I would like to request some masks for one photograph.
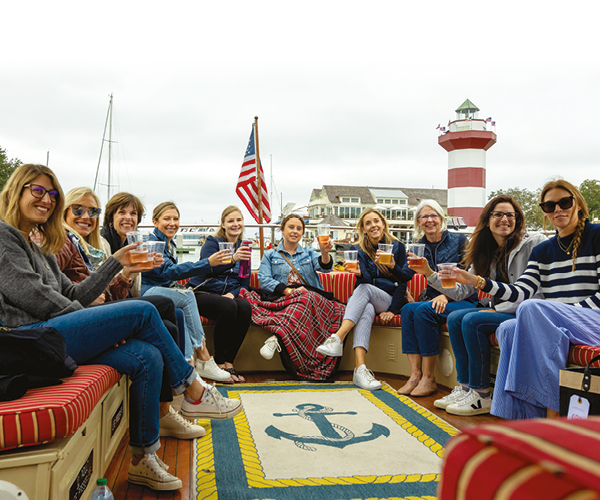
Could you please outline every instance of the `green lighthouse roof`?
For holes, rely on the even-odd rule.
[[[466,99],[461,105],[458,109],[455,110],[455,112],[460,113],[458,112],[481,111],[468,99]]]

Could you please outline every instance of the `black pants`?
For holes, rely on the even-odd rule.
[[[233,364],[235,358],[250,326],[252,310],[250,304],[247,300],[240,298],[233,299],[216,294],[196,291],[195,296],[200,314],[209,319],[216,321],[214,332],[214,356],[216,364],[222,364],[226,362]]]

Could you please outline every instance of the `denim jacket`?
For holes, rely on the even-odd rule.
[[[195,287],[201,284],[200,290],[223,295],[230,292],[236,298],[242,288],[249,288],[250,277],[242,278],[238,276],[240,263],[235,263],[212,267],[209,273],[202,277],[196,276],[191,278],[186,286],[191,287]],[[225,239],[209,236],[201,247],[201,259],[208,258],[215,253],[219,251],[219,243]],[[238,241],[235,245],[234,252],[239,248],[242,242]]]
[[[403,271],[403,267],[406,261],[406,250],[403,243],[396,240],[392,240],[393,247],[392,251],[396,266],[390,270],[392,276],[388,276],[381,272],[375,263],[364,250],[358,246],[351,249],[358,250],[358,256],[361,275],[357,277],[356,286],[365,283],[371,284],[386,292],[392,296],[392,301],[388,309],[388,311],[394,314],[399,314],[402,307],[406,302],[407,276]]]
[[[333,259],[330,260],[329,264],[323,264],[319,253],[311,247],[304,247],[298,245],[296,252],[292,255],[285,251],[282,240],[276,249],[267,250],[264,254],[259,269],[258,276],[261,288],[271,293],[275,292],[279,293],[287,287],[287,281],[291,268],[279,251],[283,251],[288,259],[295,267],[309,285],[323,289],[316,271],[329,273],[333,265]]]
[[[168,242],[166,236],[156,227],[149,239],[151,241],[163,241],[166,243],[163,255],[165,262],[162,266],[142,273],[142,281],[141,294],[143,295],[150,287],[161,286],[168,287],[172,282],[194,276],[205,276],[211,269],[207,258],[194,262],[189,262],[178,264],[176,253],[176,246],[174,241]]]

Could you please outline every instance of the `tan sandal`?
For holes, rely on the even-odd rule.
[[[417,387],[420,382],[420,380],[411,382],[410,378],[405,384],[405,385],[398,389],[397,388],[397,393],[401,395],[406,395],[406,396],[410,395],[413,390]]]

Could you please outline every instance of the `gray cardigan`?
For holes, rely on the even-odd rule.
[[[40,322],[87,307],[103,292],[113,278],[123,266],[113,257],[104,262],[99,269],[79,284],[73,284],[60,270],[54,256],[45,255],[37,245],[30,245],[17,229],[0,220],[0,322],[12,328]]]
[[[520,243],[518,247],[509,254],[507,266],[509,283],[513,284],[520,277],[525,270],[527,266],[531,252],[535,246],[547,240],[544,235],[537,233],[530,234],[526,233]],[[442,292],[453,300],[458,301],[462,300],[477,291],[476,288],[470,285],[457,284],[455,289],[447,289],[443,288],[436,272],[431,275],[428,279],[428,283],[434,288]],[[519,304],[511,302],[502,302],[494,307],[498,313],[514,314]],[[542,292],[539,290],[532,298],[544,299]],[[491,268],[491,277],[492,281],[496,276],[495,268]],[[473,272],[472,266],[468,271]]]

